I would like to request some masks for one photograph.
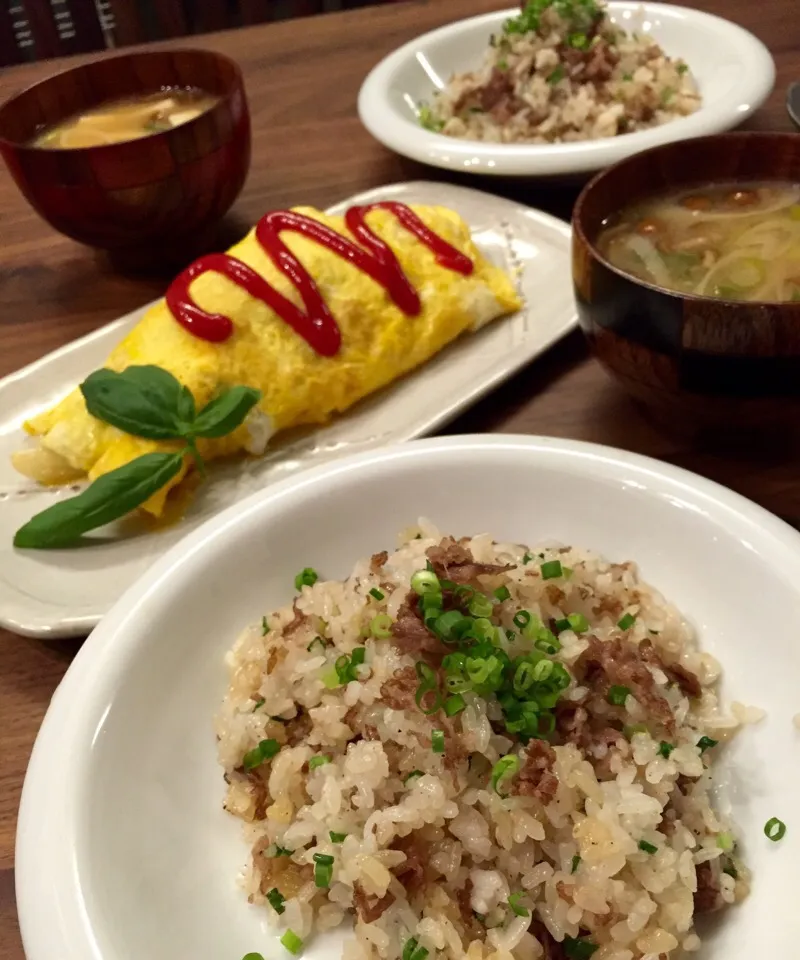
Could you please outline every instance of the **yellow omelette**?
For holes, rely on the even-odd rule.
[[[467,276],[438,265],[433,252],[411,234],[388,210],[376,209],[368,214],[368,227],[392,249],[410,283],[416,288],[423,307],[417,316],[404,313],[392,302],[383,286],[342,257],[298,233],[284,232],[280,238],[309,272],[341,330],[342,347],[333,358],[319,355],[268,306],[219,272],[208,271],[194,279],[189,293],[200,308],[232,319],[234,335],[218,344],[191,335],[176,321],[163,299],[153,306],[107,359],[106,367],[118,372],[132,365],[156,365],[166,369],[192,391],[198,410],[228,386],[244,385],[260,389],[263,397],[239,429],[220,439],[198,441],[201,454],[208,459],[240,453],[262,454],[272,434],[290,427],[320,423],[424,363],[454,339],[520,307],[511,278],[479,253],[462,218],[447,207],[411,206],[426,226],[474,261],[474,271]],[[179,445],[132,436],[91,416],[77,388],[53,408],[27,421],[25,429],[40,440],[36,449],[17,452],[13,460],[17,470],[44,484],[71,482],[84,476],[92,480],[148,452],[177,449]],[[274,264],[251,232],[228,253],[248,265],[296,305],[303,306],[295,287]],[[180,483],[191,466],[188,458],[183,471],[142,506],[155,517],[161,515],[169,488]],[[352,240],[342,218],[301,206],[296,211],[321,222]]]

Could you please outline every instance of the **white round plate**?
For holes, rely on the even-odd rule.
[[[597,171],[646,149],[677,140],[718,133],[740,124],[764,102],[774,86],[775,68],[769,50],[750,33],[728,21],[694,9],[657,3],[609,2],[608,8],[611,19],[627,31],[652,36],[669,56],[684,58],[698,82],[704,102],[697,113],[649,130],[600,140],[561,144],[497,144],[457,139],[423,129],[416,120],[417,105],[445,86],[452,74],[476,68],[481,62],[491,35],[500,32],[505,21],[518,13],[518,8],[474,17],[431,31],[397,49],[372,70],[361,88],[358,104],[361,121],[375,138],[396,152],[432,166],[481,174],[513,176],[563,176]]]
[[[697,960],[735,960],[796,956],[800,922],[794,899],[800,844],[800,743],[791,718],[799,709],[800,535],[740,496],[674,467],[608,448],[560,440],[477,436],[420,441],[344,459],[264,489],[209,521],[171,550],[121,599],[84,644],[54,698],[33,752],[22,798],[17,842],[17,898],[27,960],[239,960],[251,950],[270,958],[288,958],[267,926],[266,910],[249,906],[234,880],[247,855],[239,824],[222,811],[223,779],[216,762],[212,718],[227,685],[223,657],[241,628],[290,598],[296,571],[311,564],[329,577],[345,577],[356,560],[395,543],[398,530],[423,514],[456,536],[488,531],[503,540],[559,539],[599,550],[615,560],[635,559],[648,579],[679,605],[699,631],[702,645],[720,658],[726,671],[724,696],[769,709],[768,718],[742,732],[722,757],[722,803],[731,805],[755,879],[750,899],[725,914]],[[306,950],[307,960],[338,960],[338,937],[321,937]],[[788,833],[779,844],[768,841],[763,826],[774,815],[787,821]]]

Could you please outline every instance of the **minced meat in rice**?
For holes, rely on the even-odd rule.
[[[598,139],[643,130],[695,112],[702,105],[698,89],[687,65],[680,59],[670,59],[652,38],[627,33],[610,22],[601,5],[593,0],[529,0],[518,17],[508,20],[501,35],[494,36],[481,68],[453,76],[445,88],[436,94],[430,105],[420,104],[420,122],[426,127],[456,138],[503,143],[555,143]]]
[[[345,946],[345,960],[456,960],[558,960],[595,955],[595,960],[666,960],[699,946],[694,917],[744,898],[749,884],[729,825],[710,803],[711,771],[719,746],[739,725],[716,700],[717,663],[696,647],[690,627],[658,593],[641,581],[633,563],[613,564],[577,547],[551,546],[536,551],[483,536],[454,541],[421,520],[398,550],[364,559],[345,582],[319,580],[240,637],[228,659],[232,681],[216,725],[227,787],[226,809],[243,820],[251,857],[242,879],[249,899],[286,928],[284,943],[298,951],[298,942],[354,917],[355,937]]]

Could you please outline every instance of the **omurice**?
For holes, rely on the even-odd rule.
[[[180,384],[198,412],[235,387],[257,390],[258,400],[230,433],[196,437],[196,446],[202,461],[238,454],[262,454],[274,433],[295,426],[319,424],[429,360],[453,340],[521,307],[512,278],[482,255],[472,240],[469,227],[457,213],[445,207],[380,203],[351,208],[341,217],[304,207],[267,214],[245,238],[226,253],[207,255],[188,267],[110,355],[104,369],[118,373],[136,367],[161,368]],[[89,412],[84,394],[78,388],[51,409],[30,419],[24,427],[39,443],[13,456],[17,470],[43,484],[59,484],[86,477],[93,482],[147,454],[183,452],[176,440],[130,432]],[[187,453],[180,469],[139,505],[150,514],[161,516],[169,490],[182,482],[197,462]]]

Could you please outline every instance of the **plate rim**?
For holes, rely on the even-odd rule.
[[[451,451],[469,451],[481,455],[503,449],[556,462],[579,461],[587,468],[618,470],[659,483],[663,490],[681,494],[737,525],[737,538],[752,530],[757,543],[770,544],[776,558],[800,576],[800,533],[756,503],[714,481],[664,461],[604,445],[562,438],[523,435],[468,434],[459,436],[426,438],[354,455],[309,469],[299,478],[288,478],[254,493],[215,516],[172,547],[124,594],[77,654],[54,695],[38,733],[26,773],[20,804],[15,849],[15,884],[21,935],[27,960],[48,960],[59,953],[69,960],[117,960],[103,953],[92,935],[79,884],[75,848],[71,842],[78,827],[83,768],[89,754],[77,749],[96,738],[115,691],[106,689],[118,680],[141,639],[135,628],[124,638],[126,629],[168,576],[177,575],[210,545],[257,514],[275,512],[283,501],[303,497],[334,475],[360,473],[372,466],[382,469],[401,459],[447,457]],[[56,854],[63,863],[60,883],[51,881]],[[48,802],[54,795],[60,799],[54,810]],[[51,923],[42,924],[41,916],[49,916]],[[68,910],[63,900],[71,897]]]
[[[59,606],[51,616],[38,602],[33,613],[26,613],[18,590],[14,603],[5,602],[0,590],[0,627],[20,636],[36,639],[66,639],[84,636],[96,627],[104,616],[103,612],[69,612],[86,609],[87,604],[74,608]],[[415,179],[370,187],[326,207],[326,212],[335,213],[347,205],[370,202],[393,191],[428,189],[446,190],[457,204],[459,195],[512,207],[534,217],[539,225],[564,244],[564,256],[569,258],[572,226],[564,220],[522,202],[475,188],[423,179]],[[163,298],[156,298],[129,312],[50,352],[0,379],[0,408],[6,391],[17,388],[48,365],[91,344],[99,338],[110,336],[141,318],[147,310]],[[480,389],[460,398],[458,403],[450,405],[445,413],[427,422],[423,429],[415,429],[410,435],[410,440],[426,435],[442,426],[520,371],[525,363],[532,362],[577,327],[577,311],[574,306],[571,315],[552,334],[542,339],[533,356],[499,373]]]
[[[762,106],[774,88],[776,77],[775,60],[766,45],[751,31],[719,15],[685,6],[648,0],[607,0],[610,12],[631,10],[707,24],[715,29],[718,38],[725,33],[734,40],[737,51],[748,49],[752,60],[737,87],[739,104],[714,116],[705,105],[693,114],[647,130],[621,136],[566,144],[490,144],[447,137],[415,126],[392,106],[386,94],[393,72],[420,48],[452,32],[501,21],[517,13],[518,8],[508,8],[461,19],[422,33],[389,53],[374,66],[362,83],[358,96],[358,118],[371,136],[395,153],[438,168],[489,176],[517,176],[556,177],[591,173],[612,165],[635,153],[671,142],[720,133],[738,126]],[[678,124],[679,136],[669,133]]]

